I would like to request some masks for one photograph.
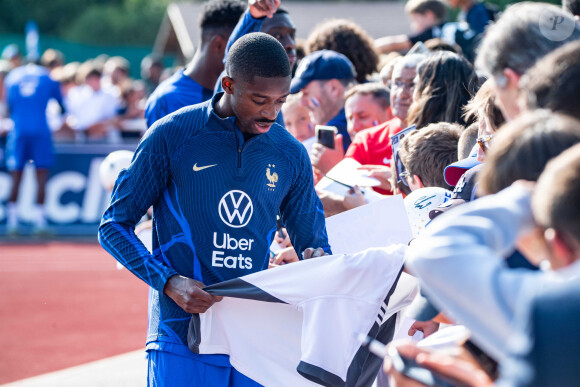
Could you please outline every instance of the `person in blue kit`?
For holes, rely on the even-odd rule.
[[[36,171],[36,178],[38,187],[36,205],[34,216],[34,233],[41,235],[47,233],[44,204],[45,198],[45,189],[50,167],[54,164],[54,156],[52,139],[46,116],[46,110],[48,102],[53,99],[59,103],[64,113],[64,106],[59,83],[50,78],[48,72],[45,68],[33,63],[14,69],[9,75],[10,81],[7,85],[7,102],[9,114],[14,123],[14,129],[9,133],[6,148],[6,165],[12,177],[12,186],[7,208],[8,212],[7,227],[8,234],[16,236],[19,232],[19,221],[17,209],[17,205],[23,169],[28,162],[33,161]]]
[[[276,216],[280,213],[297,253],[307,258],[330,253],[322,205],[314,191],[312,171],[306,149],[275,121],[290,89],[291,69],[284,47],[275,39],[264,33],[252,33],[240,38],[232,47],[226,63],[227,76],[221,80],[225,93],[218,93],[209,101],[179,110],[156,122],[147,132],[139,145],[129,168],[120,173],[99,229],[99,239],[102,246],[127,268],[151,287],[147,347],[149,363],[149,386],[256,386],[253,382],[232,367],[226,355],[197,355],[187,348],[187,332],[191,313],[203,313],[221,298],[202,291],[205,286],[266,269],[269,262],[269,248],[277,228]],[[149,253],[132,231],[149,206],[153,206],[153,254]]]
[[[196,104],[210,99],[213,95],[213,88],[224,67],[223,62],[225,49],[230,35],[244,11],[244,7],[241,2],[232,0],[213,0],[204,4],[199,17],[199,25],[201,32],[201,39],[199,47],[189,65],[161,83],[147,100],[145,115],[148,128],[157,120],[185,106]]]

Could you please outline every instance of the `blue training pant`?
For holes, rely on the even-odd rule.
[[[198,387],[261,387],[261,385],[242,374],[231,366],[219,366],[205,363],[201,361],[171,353],[158,350],[150,350],[148,353],[148,387],[189,387],[193,386]]]

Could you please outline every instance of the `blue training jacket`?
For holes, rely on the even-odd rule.
[[[127,268],[153,288],[150,301],[148,348],[170,348],[172,344],[186,345],[189,315],[162,292],[170,276],[178,274],[198,280],[209,285],[266,269],[269,261],[269,246],[276,230],[276,216],[279,211],[287,228],[294,248],[300,253],[307,247],[321,247],[330,253],[325,226],[323,207],[314,190],[311,165],[305,148],[282,127],[275,123],[267,133],[255,136],[246,141],[235,123],[235,117],[221,118],[214,112],[213,105],[224,94],[218,94],[210,101],[183,108],[157,121],[147,132],[138,147],[130,167],[119,174],[110,203],[103,217],[99,230],[99,239],[102,246]],[[133,232],[134,227],[150,206],[153,206],[153,254],[149,253]]]

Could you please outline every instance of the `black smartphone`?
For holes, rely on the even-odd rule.
[[[334,139],[337,132],[337,127],[332,126],[315,125],[315,132],[317,137],[318,143],[319,143],[328,148],[333,149],[335,148],[335,143]]]

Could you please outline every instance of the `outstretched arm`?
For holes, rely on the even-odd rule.
[[[131,272],[150,286],[161,293],[165,293],[188,313],[203,313],[218,299],[201,290],[205,286],[198,281],[178,275],[177,271],[163,262],[161,257],[150,253],[134,233],[134,227],[150,206],[157,202],[166,188],[169,178],[170,164],[165,142],[161,134],[160,125],[156,125],[149,130],[139,146],[129,168],[120,173],[114,188],[110,204],[103,216],[99,230],[99,241],[103,247]]]
[[[305,148],[303,148],[295,165],[294,178],[292,187],[283,201],[280,209],[281,217],[288,230],[292,244],[299,258],[306,248],[320,248],[326,253],[332,254],[328,241],[328,237],[326,232],[324,212],[322,204],[315,191],[313,181],[312,168]]]

